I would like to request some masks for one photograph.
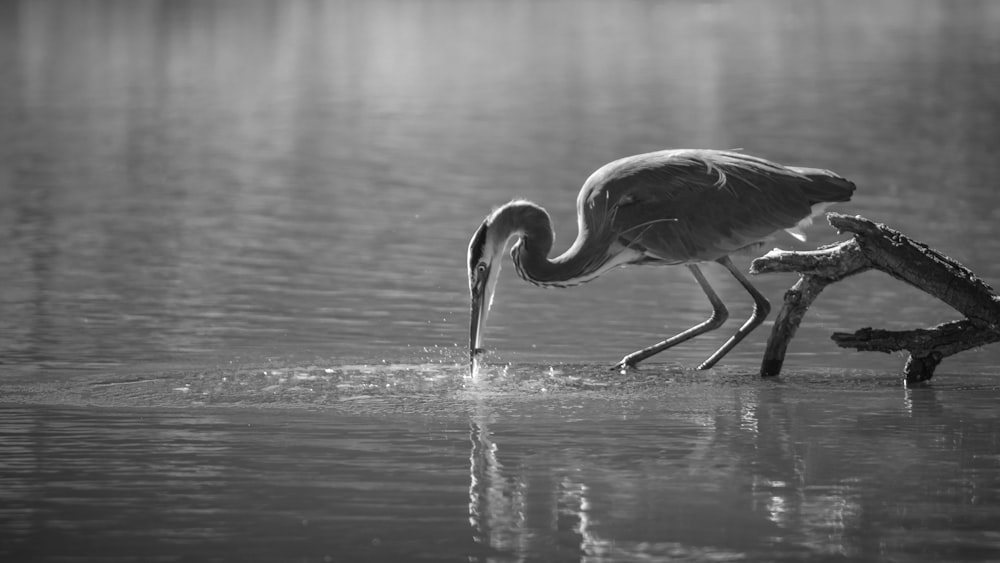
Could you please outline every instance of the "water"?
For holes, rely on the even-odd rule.
[[[930,389],[903,389],[898,379],[903,357],[839,350],[828,335],[868,326],[910,330],[959,316],[937,300],[875,272],[836,284],[818,299],[792,344],[781,381],[754,379],[769,327],[766,323],[709,374],[691,372],[750,310],[740,287],[719,268],[705,269],[733,314],[727,328],[668,351],[639,373],[619,376],[605,369],[624,354],[703,320],[709,305],[685,269],[621,269],[580,288],[543,291],[504,270],[485,340],[491,352],[482,382],[464,379],[468,307],[464,248],[480,220],[494,206],[520,196],[543,204],[554,218],[559,251],[575,237],[575,192],[591,170],[618,156],[669,147],[741,148],[783,163],[832,168],[859,184],[855,200],[837,209],[888,224],[956,258],[992,284],[1000,278],[996,147],[1000,146],[1000,10],[994,2],[895,1],[613,2],[156,2],[0,1],[0,397],[3,419],[0,554],[51,560],[79,557],[353,560],[425,556],[427,560],[834,559],[997,559],[998,432],[994,421],[1000,348],[991,346],[945,359]],[[818,223],[806,244],[779,237],[776,246],[805,249],[844,238]],[[777,304],[795,276],[772,275],[753,280]]]
[[[192,386],[201,406],[169,409],[2,405],[0,553],[7,561],[119,560],[126,561],[227,560],[253,561],[595,561],[996,560],[1000,555],[1000,455],[996,408],[1000,387],[989,377],[919,389],[900,389],[894,380],[838,374],[747,384],[743,375],[681,372],[650,378],[635,374],[625,378],[576,366],[540,376],[530,368],[510,368],[473,383],[456,374],[402,375],[340,401],[317,410],[278,408],[205,406],[222,391]],[[267,375],[229,379],[228,384],[267,395]],[[304,384],[325,386],[317,375]],[[108,384],[93,394],[109,395]],[[342,373],[325,377],[343,383]]]

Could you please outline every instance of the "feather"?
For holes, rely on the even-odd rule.
[[[759,243],[776,232],[784,230],[799,239],[805,236],[803,231],[827,203],[849,200],[854,185],[829,171],[806,168],[790,168],[756,157],[736,152],[687,149],[655,152],[624,158],[599,168],[585,183],[579,201],[605,200],[605,208],[610,201],[613,213],[605,217],[587,217],[587,226],[599,230],[610,224],[615,235],[628,246],[643,247],[651,257],[670,263],[677,263],[713,260],[730,253]]]

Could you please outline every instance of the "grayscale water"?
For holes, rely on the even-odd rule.
[[[541,291],[505,268],[486,335],[487,364],[479,378],[467,378],[468,299],[465,252],[469,237],[490,208],[518,196],[543,204],[554,218],[559,251],[575,238],[575,193],[592,170],[619,156],[670,147],[738,148],[788,164],[831,168],[858,183],[855,200],[836,209],[886,223],[962,262],[990,284],[1000,281],[1000,3],[938,0],[583,1],[90,1],[0,0],[0,561],[551,561],[1000,560],[1000,346],[948,357],[928,387],[907,390],[898,378],[904,357],[840,350],[828,335],[869,326],[908,330],[959,318],[948,306],[883,274],[869,273],[834,285],[820,296],[791,345],[782,378],[762,381],[755,376],[770,324],[765,324],[711,372],[693,371],[751,310],[743,291],[721,268],[705,267],[733,314],[727,328],[677,347],[625,376],[606,369],[624,354],[704,320],[710,305],[684,268],[623,268],[579,288]],[[807,244],[779,236],[772,245],[803,250],[845,238],[819,220]],[[768,274],[753,280],[775,304],[796,277]]]

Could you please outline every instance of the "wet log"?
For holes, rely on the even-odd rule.
[[[808,309],[826,286],[845,278],[870,269],[870,264],[865,258],[856,240],[852,239],[838,244],[822,247],[814,251],[787,251],[775,249],[752,262],[750,272],[754,274],[777,272],[800,272],[800,279],[785,293],[783,305],[778,313],[767,343],[760,371],[763,377],[780,375],[787,349]]]
[[[883,271],[940,299],[974,322],[995,328],[1000,327],[1000,300],[989,286],[961,264],[924,244],[913,240],[897,231],[859,216],[853,217],[835,213],[828,213],[828,222],[838,230],[852,232],[862,251],[873,267]]]
[[[1000,341],[1000,300],[988,285],[959,263],[924,244],[913,240],[890,228],[861,217],[830,213],[826,215],[830,224],[839,230],[854,233],[853,239],[811,251],[785,251],[776,249],[752,262],[751,274],[775,272],[798,272],[801,278],[787,292],[768,341],[760,371],[762,376],[772,376],[780,373],[787,348],[808,308],[826,286],[845,278],[875,268],[939,298],[966,316],[965,320],[956,321],[929,328],[906,331],[890,331],[865,328],[853,333],[835,333],[832,338],[839,346],[854,348],[860,351],[910,352],[903,372],[909,384],[930,379],[943,358],[965,350]]]
[[[888,353],[909,351],[910,355],[904,367],[904,375],[908,383],[916,383],[929,380],[933,375],[935,367],[946,357],[964,351],[1000,341],[1000,332],[975,324],[971,319],[944,323],[934,327],[902,331],[891,331],[867,327],[852,333],[834,333],[831,338],[841,347],[852,348],[862,351],[874,351]]]

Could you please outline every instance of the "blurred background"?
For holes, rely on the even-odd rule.
[[[0,358],[4,371],[185,369],[216,365],[464,362],[469,301],[464,256],[470,235],[490,209],[517,196],[545,205],[554,219],[559,252],[575,238],[575,194],[592,170],[621,156],[667,147],[738,148],[785,164],[831,168],[858,183],[855,200],[836,209],[888,224],[958,259],[994,285],[999,281],[997,225],[1000,220],[1000,3],[987,0],[517,1],[360,1],[1,0],[0,5]],[[700,321],[710,310],[686,269],[632,268],[570,290],[542,290],[519,281],[507,263],[486,337],[495,361],[606,363]],[[833,330],[925,327],[959,316],[933,298],[872,272],[826,290],[793,343],[786,369],[899,369],[902,358],[838,350],[828,339]],[[696,366],[737,326],[728,327],[667,354],[660,361]],[[949,359],[941,370],[996,372],[1000,352],[990,348]],[[721,268],[709,269],[735,319],[749,314],[749,300]],[[756,370],[770,322],[726,359],[740,369]],[[774,245],[802,249],[841,238],[821,220],[807,245],[779,237]],[[776,305],[796,276],[773,275],[755,280]]]

